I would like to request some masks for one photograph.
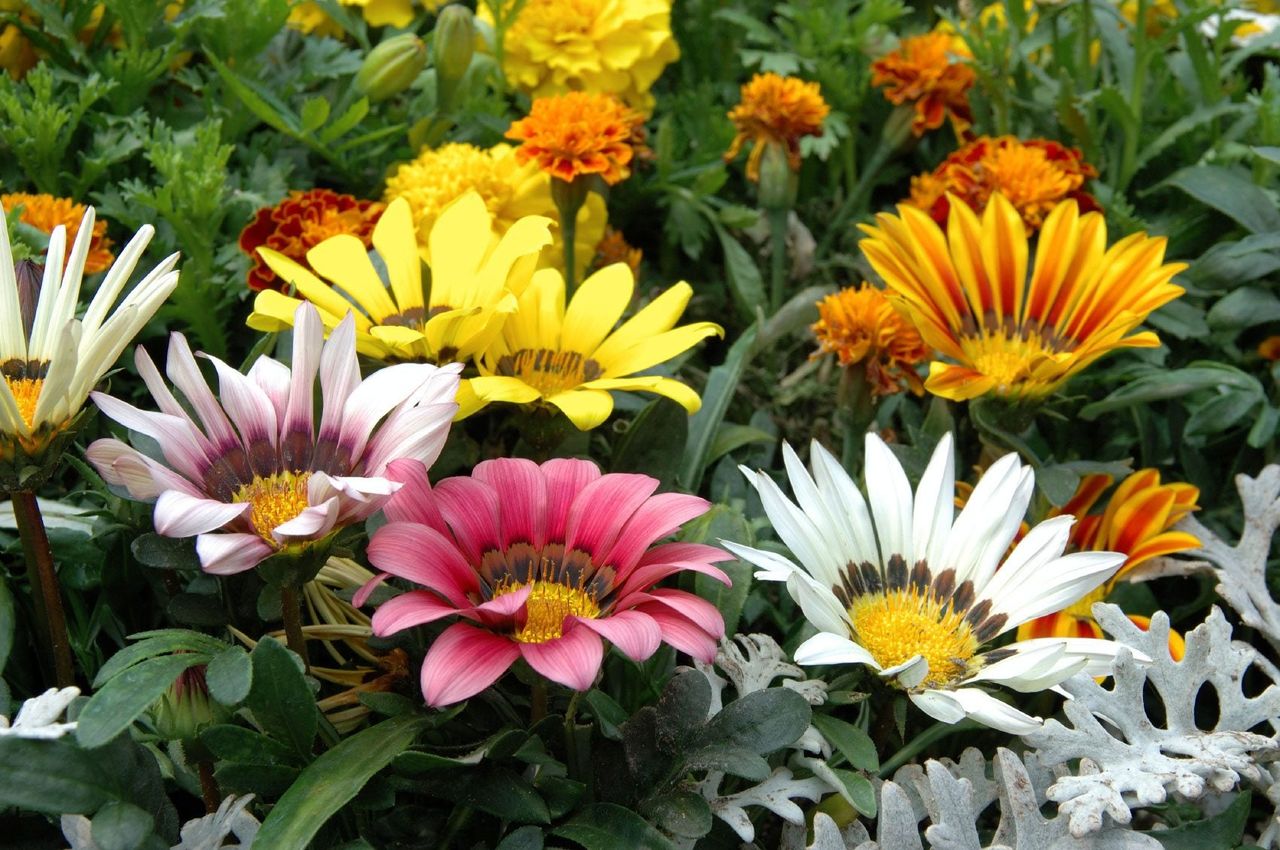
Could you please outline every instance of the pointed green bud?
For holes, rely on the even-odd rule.
[[[371,102],[383,101],[408,89],[427,64],[427,49],[422,39],[412,33],[405,33],[384,40],[370,51],[355,78],[355,85],[358,91],[367,96]]]
[[[474,16],[471,10],[461,5],[451,4],[440,11],[433,34],[433,55],[437,80],[438,108],[444,112],[452,108],[452,101],[458,85],[470,66],[474,52],[476,33]]]

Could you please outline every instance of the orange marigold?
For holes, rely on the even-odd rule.
[[[830,108],[823,98],[818,84],[769,72],[756,75],[741,87],[740,103],[727,114],[737,129],[737,134],[725,156],[725,160],[733,160],[746,142],[753,145],[747,166],[748,179],[758,182],[760,161],[767,144],[777,144],[786,148],[789,164],[793,170],[798,170],[801,164],[799,141],[803,136],[820,135]]]
[[[582,92],[570,92],[563,95],[534,99],[529,116],[513,123],[505,137],[522,142],[516,153],[520,164],[536,159],[540,168],[555,178],[570,182],[580,175],[599,174],[607,184],[615,184],[630,176],[629,166],[634,154],[630,141],[643,118],[612,96]]]
[[[261,247],[267,247],[301,264],[306,264],[306,253],[314,246],[332,236],[346,234],[357,237],[366,247],[370,247],[373,229],[386,205],[379,202],[363,200],[326,189],[296,190],[276,206],[259,209],[253,221],[241,232],[238,246],[254,261],[247,278],[248,287],[255,291],[270,289],[283,290],[282,283],[256,250]]]
[[[641,250],[633,247],[626,240],[622,232],[611,227],[607,227],[604,236],[597,245],[593,268],[601,269],[619,262],[624,263],[630,268],[634,276],[638,277],[639,269],[643,255]]]
[[[43,194],[15,193],[0,195],[0,202],[6,214],[21,205],[20,222],[50,235],[59,224],[66,227],[66,258],[70,256],[86,207],[72,200]],[[110,249],[112,242],[106,235],[107,221],[99,219],[94,224],[84,270],[84,274],[94,274],[107,270],[115,260]]]
[[[1257,349],[1258,354],[1263,358],[1270,361],[1275,361],[1280,360],[1280,336],[1273,335],[1268,337],[1261,342]]]
[[[865,282],[859,288],[849,287],[818,301],[819,321],[810,327],[821,348],[812,357],[835,352],[841,365],[848,367],[864,362],[868,383],[874,396],[889,395],[901,391],[904,382],[916,395],[923,392],[923,383],[914,367],[928,358],[930,353],[911,321],[894,308],[882,291]]]
[[[1062,200],[1075,199],[1081,212],[1099,210],[1096,200],[1082,188],[1086,180],[1097,177],[1098,171],[1085,161],[1080,151],[1046,139],[1020,140],[1013,136],[989,137],[983,135],[949,155],[934,171],[912,178],[910,204],[925,210],[940,224],[945,225],[949,210],[947,192],[965,201],[976,213],[981,214],[993,193],[1000,192],[1011,202],[1029,230],[1038,230],[1049,211]]]
[[[975,72],[966,61],[971,55],[961,39],[943,32],[932,32],[902,39],[898,49],[872,63],[872,86],[886,86],[884,94],[888,100],[896,105],[912,102],[916,111],[911,130],[917,137],[940,126],[948,116],[958,136],[963,136],[973,121],[967,95],[976,78]]]

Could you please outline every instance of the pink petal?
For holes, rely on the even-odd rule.
[[[274,539],[282,544],[319,539],[330,533],[336,525],[339,514],[339,498],[333,497],[318,505],[311,505],[304,509],[295,517],[271,529],[256,529],[260,532],[269,530]]]
[[[469,477],[452,477],[439,482],[434,489],[437,504],[445,521],[453,532],[459,547],[471,563],[478,564],[485,552],[497,549],[499,545],[499,503],[497,494],[492,487],[485,483]]]
[[[219,377],[219,397],[226,412],[238,429],[255,472],[265,475],[274,473],[275,449],[279,434],[276,409],[267,394],[254,382],[218,358],[203,354],[212,362]]]
[[[245,514],[252,506],[248,503],[226,503],[211,499],[192,496],[176,490],[169,490],[160,494],[154,509],[154,523],[157,533],[167,537],[184,538],[219,529]]]
[[[372,630],[375,635],[382,637],[416,626],[435,621],[444,617],[459,613],[457,608],[430,591],[410,591],[391,599],[379,606],[372,618]]]
[[[287,408],[291,378],[289,368],[273,358],[261,355],[249,370],[247,377],[260,388],[270,400],[275,410],[278,423],[282,423]]]
[[[387,464],[398,459],[412,459],[429,466],[434,463],[443,447],[458,407],[457,403],[449,402],[421,406],[397,408],[379,428],[368,444],[361,462],[366,474],[384,475]]]
[[[608,555],[603,558],[603,562],[614,566],[620,576],[625,576],[639,561],[651,544],[675,531],[686,522],[705,513],[710,506],[706,500],[693,496],[675,493],[665,493],[653,496],[640,506],[622,529]]]
[[[323,326],[316,308],[308,302],[303,301],[295,312],[290,382],[287,401],[281,424],[281,452],[284,463],[295,468],[304,468],[309,464],[314,438],[313,412],[314,402],[314,387],[324,341]]]
[[[164,381],[159,371],[145,349],[140,345],[135,348],[135,365],[146,386],[156,401],[160,412],[185,420],[190,423],[192,432],[200,443],[204,452],[209,455],[214,455],[219,450],[214,448],[214,443],[198,427]],[[227,423],[226,437],[220,440],[229,447],[239,447],[239,442]]]
[[[412,522],[427,526],[445,535],[450,533],[441,514],[427,474],[427,469],[421,462],[403,459],[394,461],[388,465],[385,476],[404,485],[383,507],[387,518],[390,522]]]
[[[725,634],[725,626],[722,614],[713,604],[691,593],[671,588],[656,588],[648,594],[650,598],[664,604],[686,617],[717,640]]]
[[[590,629],[608,640],[630,659],[639,662],[650,658],[660,645],[662,633],[657,623],[648,615],[640,611],[626,610],[598,619],[576,618],[581,626]]]
[[[379,569],[441,593],[458,607],[470,606],[469,594],[479,592],[479,584],[475,570],[467,563],[453,542],[437,531],[417,523],[393,522],[383,526],[374,533],[367,550],[369,561]]]
[[[353,596],[352,605],[357,608],[363,607],[376,588],[392,576],[388,573],[384,572],[380,572],[362,586]]]
[[[203,429],[211,442],[220,452],[242,447],[241,442],[223,408],[210,389],[198,365],[184,336],[175,332],[170,335],[166,366],[166,374],[195,410]],[[167,402],[148,381],[148,385],[163,411],[168,413]]]
[[[562,637],[542,643],[519,643],[519,652],[533,669],[548,679],[579,691],[589,690],[599,672],[603,656],[603,644],[599,635],[590,629],[572,625]]]
[[[715,656],[717,643],[715,638],[703,630],[683,615],[662,604],[652,602],[639,606],[635,609],[647,614],[656,621],[662,632],[662,637],[664,641],[678,650],[707,663],[711,663]]]
[[[485,602],[475,608],[476,612],[483,612],[509,618],[523,608],[533,588],[531,583],[521,587],[514,591],[504,593]]]
[[[601,477],[600,469],[590,461],[567,458],[556,458],[541,464],[547,484],[547,512],[546,541],[551,542],[564,542],[569,509],[577,495],[589,484]]]
[[[86,449],[86,456],[108,483],[126,488],[132,498],[147,501],[153,500],[166,490],[176,490],[198,498],[204,496],[195,486],[175,472],[151,459],[119,440],[112,438],[98,439]]]
[[[424,660],[421,673],[421,686],[426,703],[433,707],[439,707],[465,700],[486,689],[498,679],[520,655],[520,649],[514,641],[465,623],[455,623],[444,631],[431,646]]]
[[[599,563],[617,538],[620,529],[644,503],[660,483],[650,476],[625,473],[613,473],[602,477],[583,488],[574,499],[569,509],[566,527],[566,550],[578,549],[588,553]]]
[[[545,543],[544,531],[546,526],[547,492],[546,478],[538,465],[526,459],[503,458],[481,462],[473,471],[473,477],[489,484],[497,494],[502,533],[499,543],[504,550],[516,542],[530,543],[539,550]]]
[[[323,403],[319,440],[337,446],[342,429],[343,416],[347,400],[361,381],[355,346],[355,327],[353,314],[348,313],[331,333],[322,350],[319,370]]]
[[[355,388],[344,405],[342,425],[338,443],[349,450],[352,458],[359,458],[364,452],[369,439],[382,419],[395,407],[408,399],[434,374],[436,367],[429,364],[403,363],[381,368],[365,379]]]
[[[208,573],[216,575],[231,575],[251,569],[274,553],[274,549],[258,535],[242,533],[207,533],[198,536],[196,542],[197,553],[203,570]]]
[[[89,395],[105,415],[127,428],[137,431],[157,441],[167,462],[185,477],[191,480],[200,480],[211,464],[202,444],[207,444],[207,440],[203,440],[190,420],[161,413],[146,412],[103,393],[94,392]]]
[[[696,561],[651,564],[638,567],[630,573],[617,592],[620,599],[634,593],[645,591],[664,579],[679,572],[688,571],[704,574],[729,587],[732,583],[730,577],[723,571],[716,567]]]

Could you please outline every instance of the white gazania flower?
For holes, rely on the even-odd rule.
[[[158,443],[164,464],[115,439],[97,440],[86,453],[107,482],[125,487],[133,498],[156,501],[154,520],[157,533],[171,537],[197,536],[196,549],[204,571],[222,575],[246,571],[282,549],[295,553],[376,512],[400,486],[384,474],[392,461],[411,458],[429,466],[438,457],[454,415],[461,365],[402,364],[386,367],[361,380],[356,353],[354,318],[348,313],[326,341],[317,308],[304,302],[294,316],[292,368],[264,356],[245,375],[213,356],[220,389],[215,398],[181,333],[172,334],[166,372],[197,417],[199,425],[165,384],[148,354],[139,346],[134,363],[161,411],[147,412],[107,395],[95,392],[92,399],[107,416]],[[322,394],[318,432],[313,418],[316,374]]]
[[[66,252],[66,229],[60,225],[51,234],[41,281],[18,279],[6,227],[0,228],[0,459],[40,455],[79,412],[91,390],[114,364],[125,347],[152,316],[178,284],[176,252],[153,269],[116,305],[155,229],[148,225],[139,230],[107,273],[81,319],[76,318],[86,258],[90,249],[95,213],[91,206],[85,213],[69,257]]]
[[[1041,722],[975,686],[996,683],[1024,693],[1049,688],[1080,671],[1093,676],[1109,674],[1118,644],[1097,639],[1034,639],[983,652],[982,646],[1022,623],[1072,604],[1111,576],[1126,557],[1114,552],[1063,553],[1074,517],[1059,516],[1035,526],[1000,564],[1017,532],[1033,490],[1033,472],[1011,454],[994,463],[979,482],[958,517],[954,517],[954,458],[950,434],[939,443],[914,495],[901,465],[878,436],[866,435],[866,500],[836,459],[815,442],[811,449],[812,477],[789,445],[784,445],[785,464],[797,504],[790,501],[767,475],[743,470],[758,492],[775,530],[802,565],[776,554],[726,542],[732,552],[761,568],[756,578],[781,581],[819,632],[796,649],[795,660],[802,665],[866,663],[909,694],[910,699],[931,717],[953,724],[966,716],[1015,735],[1038,729]]]

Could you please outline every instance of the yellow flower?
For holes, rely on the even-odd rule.
[[[865,282],[859,288],[849,287],[818,301],[819,321],[810,327],[821,347],[814,357],[835,352],[841,365],[846,367],[863,363],[873,396],[891,395],[900,391],[904,381],[917,395],[923,391],[923,384],[916,372],[915,365],[925,360],[929,353],[919,334],[907,318],[900,314],[880,290]]]
[[[675,357],[705,338],[724,334],[721,327],[708,321],[675,327],[693,292],[684,281],[671,287],[615,330],[615,326],[632,299],[635,281],[627,265],[619,263],[596,272],[582,283],[565,309],[565,282],[557,270],[540,270],[519,298],[519,307],[477,362],[481,377],[472,380],[474,391],[485,400],[522,404],[541,403],[560,409],[581,431],[596,427],[606,420],[614,408],[610,390],[646,391],[671,398],[693,414],[702,404],[695,390],[670,377],[635,375]]]
[[[648,91],[667,65],[679,58],[679,49],[670,30],[671,0],[526,0],[515,22],[507,29],[504,41],[504,73],[514,86],[536,98],[575,90],[616,95],[630,105],[648,114],[654,102]],[[494,21],[486,3],[481,3],[477,18],[491,25]],[[506,0],[504,6],[509,9],[514,0]]]
[[[414,17],[413,0],[338,0],[342,6],[358,7],[366,23],[371,26],[389,26],[397,28],[405,28],[413,22]],[[337,23],[327,15],[319,4],[308,0],[294,6],[291,10],[287,23],[292,28],[309,35],[340,36],[344,33]],[[433,13],[450,0],[419,0],[420,5]]]
[[[533,163],[518,164],[513,146],[502,144],[486,149],[463,143],[450,143],[435,149],[425,148],[417,158],[400,166],[386,184],[385,198],[388,202],[402,197],[409,203],[417,229],[419,247],[425,261],[430,265],[429,235],[440,213],[449,204],[470,190],[478,193],[493,217],[495,231],[499,237],[520,219],[530,215],[546,216],[557,224],[554,234],[554,250],[542,252],[539,262],[541,266],[563,268],[563,249],[560,238],[559,215],[551,196],[550,178]],[[579,277],[593,257],[596,246],[605,233],[607,214],[604,200],[593,192],[579,211],[574,249]]]
[[[86,212],[86,207],[72,200],[43,194],[39,195],[17,193],[0,195],[0,204],[6,214],[21,206],[20,221],[46,234],[51,234],[58,225],[65,227],[67,235],[66,258],[70,258],[71,250]],[[96,274],[109,268],[115,259],[110,249],[112,242],[106,235],[107,221],[88,219],[94,221],[91,239],[85,261],[83,272],[87,274]]]
[[[753,147],[748,159],[747,178],[758,182],[760,162],[767,144],[778,144],[786,150],[789,165],[793,171],[798,171],[801,163],[799,141],[804,136],[821,135],[823,123],[830,110],[823,98],[818,84],[770,73],[756,75],[741,87],[740,103],[727,114],[737,129],[737,134],[725,156],[726,161],[736,157],[744,143],[750,142]]]
[[[877,214],[876,226],[860,225],[868,237],[859,246],[911,317],[927,344],[955,363],[933,361],[925,389],[949,399],[964,400],[991,393],[1015,399],[1036,398],[1052,393],[1074,374],[1117,347],[1156,347],[1160,342],[1152,332],[1129,334],[1153,311],[1184,292],[1169,280],[1187,265],[1163,263],[1166,239],[1135,232],[1107,249],[1105,222],[1098,212],[1081,215],[1074,200],[1063,201],[1049,213],[1039,236],[1033,267],[1028,278],[1029,242],[1020,214],[1002,194],[994,194],[980,219],[964,202],[951,202],[946,235],[927,213],[909,205],[898,206],[899,215]]]
[[[267,247],[258,251],[274,272],[318,308],[327,329],[332,329],[348,312],[355,315],[358,352],[378,360],[443,363],[467,361],[491,345],[532,277],[540,250],[551,242],[549,218],[528,215],[499,235],[480,195],[470,191],[442,211],[430,234],[430,286],[425,294],[415,229],[407,200],[399,199],[390,203],[373,231],[372,243],[388,272],[389,284],[382,281],[360,239],[350,235],[334,236],[311,249],[306,256],[312,271]],[[270,289],[257,294],[248,324],[257,330],[275,332],[290,328],[300,300]],[[460,417],[479,407],[464,389],[459,392]]]

